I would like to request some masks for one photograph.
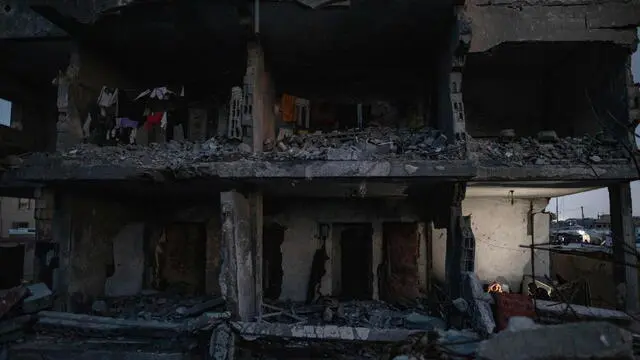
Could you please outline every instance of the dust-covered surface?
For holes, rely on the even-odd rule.
[[[219,137],[212,138],[204,142],[174,141],[159,144],[155,143],[145,146],[131,145],[98,147],[94,145],[84,144],[62,153],[58,153],[52,156],[65,160],[76,161],[84,166],[107,165],[111,164],[118,165],[156,168],[177,169],[193,164],[220,161],[232,161],[241,159],[275,161],[306,160],[328,160],[332,161],[400,159],[407,160],[464,160],[463,144],[448,145],[446,136],[435,130],[429,129],[412,130],[406,129],[399,130],[381,127],[339,132],[284,136],[278,140],[265,143],[265,151],[261,153],[253,153],[249,145]]]
[[[536,139],[524,137],[507,141],[502,141],[498,139],[469,139],[469,150],[472,158],[485,166],[509,166],[514,167],[533,166],[552,166],[597,165],[601,164],[612,165],[623,165],[633,166],[629,152],[618,142],[605,141],[590,136],[576,137],[560,138],[556,141],[542,142]]]

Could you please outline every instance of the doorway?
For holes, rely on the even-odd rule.
[[[371,224],[344,224],[340,236],[341,291],[339,296],[343,300],[367,300],[372,298],[372,283],[373,279],[372,264],[372,236],[373,230]]]
[[[263,228],[263,290],[264,288],[263,296],[267,299],[276,300],[280,297],[282,289],[283,274],[282,263],[282,253],[281,246],[284,240],[285,228],[278,224],[265,224]]]
[[[24,257],[25,249],[24,245],[19,245],[15,246],[0,246],[0,289],[8,289],[17,286],[21,284],[23,275]]]
[[[419,241],[416,223],[386,222],[383,225],[383,263],[381,264],[379,277],[380,281],[380,289],[381,299],[390,303],[407,306],[414,303],[415,299],[419,297],[419,276],[418,269]]]

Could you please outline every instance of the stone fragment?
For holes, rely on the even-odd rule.
[[[469,309],[469,305],[467,301],[465,299],[461,298],[457,298],[452,302],[455,308],[461,313],[466,313]]]
[[[32,285],[27,286],[30,295],[23,300],[22,308],[24,313],[29,314],[37,312],[52,306],[52,291],[48,288],[46,284],[42,283],[37,283]]]
[[[542,131],[538,132],[537,137],[538,141],[543,142],[557,142],[559,139],[555,131],[553,130],[544,130],[546,131]]]
[[[331,148],[327,150],[327,160],[347,161],[352,160],[358,160],[360,152],[356,150],[348,148]]]
[[[534,322],[533,319],[527,317],[521,316],[512,316],[509,320],[507,327],[504,331],[520,331],[530,329],[534,329],[540,326]]]
[[[468,356],[471,358],[475,358],[474,354],[476,354],[481,339],[478,334],[468,329],[460,330],[451,329],[446,331],[438,331],[439,338],[437,343],[447,344],[447,347],[458,354]]]
[[[418,167],[409,164],[405,164],[404,167],[405,170],[407,174],[411,175],[415,173],[418,169]]]
[[[323,321],[327,322],[331,322],[333,318],[333,312],[331,308],[326,306],[323,312]]]
[[[480,282],[476,275],[471,272],[465,272],[463,275],[463,298],[469,303],[473,328],[482,335],[487,336],[493,333],[496,327],[493,314],[490,303],[491,295],[485,292],[484,291]]]
[[[515,138],[516,134],[514,129],[504,129],[500,131],[500,135],[499,136],[501,141],[504,142],[509,142],[513,140]]]
[[[92,312],[99,315],[103,315],[107,313],[108,309],[108,304],[103,300],[97,300],[93,302],[92,307]]]
[[[242,153],[251,153],[252,151],[252,149],[250,145],[245,143],[240,143],[238,146],[238,151],[240,151]]]
[[[436,317],[428,316],[413,312],[405,317],[404,321],[406,328],[411,329],[424,330],[433,331],[437,329],[445,329],[447,324],[441,319]]]
[[[548,163],[548,161],[546,159],[542,158],[537,158],[534,163],[536,165],[547,165]]]
[[[566,324],[541,327],[516,331],[504,331],[494,336],[480,345],[478,351],[478,358],[490,360],[584,359],[633,359],[633,347],[632,334],[612,324],[603,322],[580,322]]]

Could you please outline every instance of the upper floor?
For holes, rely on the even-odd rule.
[[[33,170],[33,176],[69,177],[114,176],[112,171],[97,172],[95,166],[125,168],[118,176],[127,177],[141,169],[170,170],[174,176],[211,175],[233,177],[436,177],[487,180],[568,180],[637,178],[633,133],[640,111],[628,61],[637,41],[633,26],[640,22],[640,14],[633,2],[605,1],[587,5],[551,6],[535,2],[513,6],[512,1],[426,2],[410,0],[381,4],[369,1],[231,1],[208,3],[121,1],[92,1],[81,8],[60,0],[29,8],[23,5],[5,7],[4,38],[0,44],[8,56],[0,64],[0,71],[14,74],[16,81],[0,81],[1,96],[23,112],[13,116],[36,141],[30,146],[37,151],[59,151],[54,160],[71,168],[58,173]],[[51,157],[26,161],[50,168]]]

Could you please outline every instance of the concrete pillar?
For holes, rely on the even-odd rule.
[[[245,101],[251,105],[251,124],[243,124],[243,126],[251,126],[250,132],[251,136],[251,144],[254,152],[259,152],[263,151],[264,141],[269,138],[273,139],[275,136],[275,116],[274,112],[275,96],[275,89],[271,75],[267,70],[263,49],[260,44],[254,43],[248,44],[248,59],[247,70],[245,78]]]
[[[250,194],[251,208],[252,234],[254,257],[254,261],[253,265],[254,271],[255,293],[255,316],[260,316],[262,313],[263,289],[263,228],[264,224],[263,219],[263,198],[262,194],[256,193]]]
[[[62,202],[57,200],[52,222],[52,241],[58,245],[58,250],[57,255],[59,264],[58,269],[54,270],[53,283],[53,291],[57,294],[54,306],[57,311],[65,311],[69,310],[69,287],[71,272],[71,253],[72,255],[71,238],[72,234],[71,229],[71,219],[70,212],[65,201],[62,198]]]
[[[22,280],[30,282],[34,282],[38,280],[36,269],[35,255],[36,243],[34,242],[29,242],[25,244],[24,252],[23,265],[23,273]]]
[[[639,299],[638,274],[637,266],[638,262],[635,244],[635,232],[632,214],[631,191],[629,182],[609,186],[609,191],[612,237],[613,237],[613,254],[616,262],[614,270],[614,281],[618,290],[618,304],[619,308],[630,312],[634,312],[640,309]]]
[[[220,216],[218,215],[211,218],[206,224],[206,245],[205,278],[205,292],[210,295],[220,295],[220,287],[219,280],[221,256],[220,252],[221,246],[221,237]]]
[[[449,291],[449,295],[451,299],[455,299],[461,296],[461,259],[463,242],[462,225],[462,213],[461,204],[465,195],[466,183],[455,183],[450,185],[450,204],[448,208],[448,216],[446,250],[445,271],[445,276]]]
[[[441,54],[438,65],[439,68],[437,82],[437,109],[438,107],[437,121],[439,129],[443,131],[452,142],[454,140],[459,141],[466,139],[466,117],[462,94],[462,82],[463,78],[462,73],[470,42],[470,27],[465,19],[463,7],[456,7],[452,16],[452,24],[450,40],[447,46]]]
[[[262,223],[262,200],[260,194],[253,194],[248,197],[236,191],[221,192],[222,226],[221,248],[222,264],[220,275],[220,286],[222,294],[226,300],[234,319],[245,321],[253,321],[255,317],[259,313],[258,309],[261,305],[261,297],[262,289],[256,288],[261,285],[261,256],[256,258],[256,251],[262,251],[262,243],[261,232],[256,231],[257,225]],[[260,217],[259,221],[254,219]]]
[[[372,222],[372,270],[373,274],[372,295],[372,299],[376,300],[380,300],[380,281],[379,276],[378,269],[383,262],[383,232],[382,221],[377,220]]]

